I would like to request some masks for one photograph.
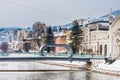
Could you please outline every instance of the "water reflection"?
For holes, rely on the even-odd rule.
[[[92,73],[89,71],[58,71],[50,72],[52,71],[48,71],[46,72],[19,72],[21,73],[17,72],[8,72],[10,73],[6,72],[1,72],[0,75],[0,80],[12,80],[10,79],[15,80],[120,80],[120,77],[118,76],[108,75],[96,73]]]

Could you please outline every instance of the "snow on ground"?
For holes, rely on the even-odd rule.
[[[107,71],[116,72],[120,72],[120,60],[117,60],[111,64],[105,63],[105,61],[103,60],[92,60],[92,68],[91,66],[92,71]]]
[[[86,62],[78,61],[71,61],[73,62],[67,61],[49,61],[47,62],[60,64],[65,64],[76,65],[84,68],[87,63]]]
[[[109,70],[116,71],[120,71],[120,60],[118,60],[112,63],[113,64],[102,63],[98,65],[98,68],[101,69]]]

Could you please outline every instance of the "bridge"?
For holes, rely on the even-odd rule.
[[[81,54],[73,54],[72,48],[70,46],[63,44],[57,44],[55,45],[51,44],[48,44],[44,45],[41,47],[39,52],[25,53],[1,53],[0,56],[0,61],[39,61],[43,60],[41,61],[46,60],[62,61],[90,61],[92,59],[104,59],[104,56],[99,55],[95,55]],[[63,47],[67,49],[68,53],[54,53],[56,54],[51,53],[47,53],[46,54],[45,49],[49,47]]]

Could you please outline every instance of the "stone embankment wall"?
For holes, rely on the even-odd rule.
[[[95,59],[97,60],[91,60],[92,64],[91,65],[91,71],[102,73],[107,74],[115,75],[119,75],[120,77],[120,60],[116,60],[115,62],[111,64],[105,63],[105,61],[103,60],[99,60]]]

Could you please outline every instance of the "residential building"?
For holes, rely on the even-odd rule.
[[[62,32],[54,32],[54,44],[65,44],[66,42],[66,36],[64,36],[64,31],[60,31]],[[54,52],[60,52],[65,50],[64,47],[55,47],[54,50]]]

